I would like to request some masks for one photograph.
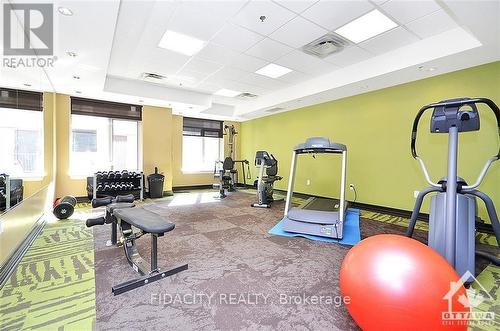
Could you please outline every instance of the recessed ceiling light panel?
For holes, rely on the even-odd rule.
[[[291,69],[278,65],[271,63],[256,71],[255,73],[266,76],[272,78],[277,78],[282,76],[292,71]]]
[[[226,89],[221,89],[213,93],[216,95],[228,97],[235,97],[243,93],[239,91],[237,91]]]
[[[160,47],[166,49],[189,56],[193,55],[200,51],[205,45],[205,41],[189,36],[171,30],[167,30],[162,37],[158,45]]]
[[[334,31],[336,33],[346,38],[355,43],[359,43],[394,28],[398,26],[396,23],[376,9],[356,19]]]

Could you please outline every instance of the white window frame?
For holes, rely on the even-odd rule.
[[[143,151],[141,142],[142,132],[142,121],[138,120],[122,119],[118,118],[104,117],[100,117],[106,119],[110,122],[109,129],[109,142],[108,140],[109,148],[108,157],[110,161],[111,165],[109,169],[98,169],[98,171],[102,171],[125,170],[123,169],[114,169],[113,160],[113,150],[114,146],[113,139],[113,121],[125,121],[134,122],[137,126],[137,164],[137,169],[127,169],[133,171],[142,171],[142,163],[143,158],[142,155],[142,151]],[[72,125],[74,115],[81,116],[94,117],[98,117],[100,116],[85,115],[75,114],[71,114],[70,118],[69,133],[70,140],[69,145],[69,175],[71,179],[84,179],[89,176],[93,175],[92,173],[86,174],[82,174],[74,173],[72,164],[73,144],[73,123]]]
[[[17,178],[22,179],[26,181],[42,181],[46,174],[45,167],[45,116],[44,111],[38,111],[26,109],[4,108],[0,106],[0,110],[7,109],[7,110],[18,111],[36,112],[41,114],[41,124],[40,137],[41,135],[40,148],[41,166],[38,172],[31,173],[27,173],[23,172],[20,176],[17,174],[13,174],[7,173],[13,178]],[[30,130],[23,128],[17,128],[14,130]]]
[[[184,147],[184,137],[200,138],[203,139],[202,147],[202,151],[203,159],[205,158],[205,138],[209,138],[213,139],[216,137],[194,136],[186,135],[182,135],[181,152],[181,172],[184,174],[211,174],[215,171],[213,169],[207,170],[198,169],[200,170],[185,170],[184,167],[184,159],[183,155]],[[222,138],[217,138],[215,139],[219,139],[219,145],[218,157],[214,163],[214,168],[215,166],[215,162],[219,161],[221,160],[223,156],[224,146],[224,139]]]

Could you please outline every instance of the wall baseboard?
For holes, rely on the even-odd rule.
[[[195,190],[211,189],[214,187],[211,185],[190,185],[188,186],[176,186],[172,188],[173,193],[186,191]]]

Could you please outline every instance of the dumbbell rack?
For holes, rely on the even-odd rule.
[[[2,191],[0,197],[1,198],[5,198],[5,211],[9,210],[10,208],[11,199],[10,194],[10,176],[6,174],[2,174],[4,184],[2,187]]]
[[[95,199],[100,195],[110,196],[123,195],[129,194],[139,190],[139,196],[142,201],[144,197],[144,176],[143,172],[137,172],[134,174],[139,174],[139,177],[113,178],[100,178],[97,173],[94,173],[93,178],[93,199]],[[121,184],[130,183],[133,185],[133,189],[116,190],[118,189],[104,190],[97,191],[98,186],[105,183],[112,184]]]

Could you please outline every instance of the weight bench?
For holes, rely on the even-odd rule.
[[[111,244],[118,246],[123,245],[124,250],[127,260],[134,270],[142,276],[138,279],[134,279],[112,287],[112,294],[117,295],[128,291],[162,279],[188,269],[187,264],[165,271],[159,269],[157,265],[157,239],[166,233],[174,230],[175,224],[168,222],[162,217],[152,212],[140,207],[134,207],[134,203],[118,202],[113,202],[106,206],[106,212],[105,217],[87,220],[87,226],[102,225],[108,223],[112,224]],[[135,243],[136,240],[146,234],[151,234],[151,256],[150,263],[140,256]],[[92,206],[101,206],[100,201],[95,202],[95,198]],[[117,231],[119,228],[121,235],[120,240],[117,240]]]

